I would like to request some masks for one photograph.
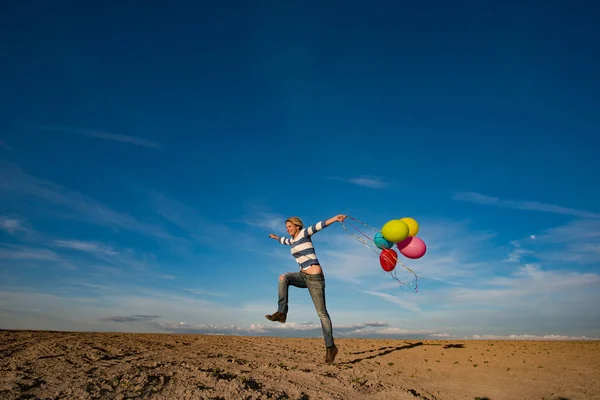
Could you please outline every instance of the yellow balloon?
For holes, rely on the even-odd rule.
[[[400,220],[404,222],[408,225],[409,231],[408,236],[412,236],[410,237],[416,236],[419,230],[419,225],[415,219],[409,217],[405,217]]]
[[[382,228],[381,231],[382,236],[389,241],[396,243],[405,240],[409,233],[409,226],[403,221],[399,219],[389,220]]]

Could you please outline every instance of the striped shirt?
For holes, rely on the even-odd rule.
[[[314,247],[312,243],[311,236],[315,233],[327,227],[325,219],[311,226],[301,229],[296,238],[286,237],[280,237],[279,242],[285,245],[291,245],[291,253],[299,265],[301,270],[305,270],[315,264],[319,264]]]

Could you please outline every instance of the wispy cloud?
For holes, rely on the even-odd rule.
[[[59,239],[49,240],[47,243],[54,247],[83,253],[87,256],[86,258],[72,257],[66,254],[62,255],[63,259],[73,259],[73,263],[76,261],[88,265],[93,265],[99,261],[110,267],[114,267],[118,271],[125,273],[129,272],[161,279],[174,279],[172,275],[159,273],[160,264],[157,259],[156,255],[150,252],[144,252],[137,249],[125,248],[117,249],[100,242]]]
[[[17,218],[11,218],[4,216],[0,216],[0,229],[4,230],[10,234],[23,233],[28,233],[32,232],[31,226],[27,221]]]
[[[380,298],[391,303],[395,304],[404,309],[415,312],[420,312],[421,310],[418,305],[414,303],[386,293],[375,292],[369,291],[362,291],[366,294],[372,295]]]
[[[268,213],[259,213],[243,220],[243,224],[244,223],[250,226],[260,228],[267,229],[273,232],[279,232],[284,230],[285,224],[284,226],[285,217],[279,215]]]
[[[39,128],[48,131],[56,131],[75,134],[90,137],[119,142],[126,143],[149,148],[161,149],[162,145],[160,143],[137,137],[113,133],[101,130],[81,129],[72,127],[48,126],[43,126]]]
[[[600,339],[596,338],[590,338],[586,336],[578,336],[558,335],[554,334],[546,335],[516,334],[512,334],[510,335],[473,335],[467,338],[478,340],[543,340],[541,341],[550,340],[600,340]]]
[[[59,211],[63,217],[75,219],[98,225],[141,233],[163,239],[172,237],[161,227],[142,222],[127,213],[118,212],[103,204],[91,198],[52,182],[34,177],[24,172],[20,167],[10,164],[0,164],[0,196],[6,201],[12,199],[17,201],[28,200],[36,200],[42,202],[43,207],[38,207],[46,212],[50,211],[47,205],[52,205],[57,208],[51,211]]]
[[[161,279],[174,279],[172,275],[162,274],[152,271],[158,268],[157,257],[151,252],[144,252],[138,249],[126,248],[117,249],[99,241],[87,241],[54,237],[35,231],[28,222],[22,219],[13,217],[9,218],[4,217],[0,219],[0,228],[29,244],[0,244],[0,259],[11,260],[11,267],[17,267],[16,261],[27,262],[31,264],[36,261],[52,262],[52,264],[63,268],[76,269],[76,266],[85,266],[85,270],[111,270],[111,274],[120,273],[130,271]],[[21,232],[25,232],[25,235],[16,235]]]
[[[511,243],[513,246],[513,250],[509,253],[508,257],[503,261],[508,262],[520,262],[522,258],[526,255],[529,255],[534,253],[530,250],[523,249],[518,241],[512,241]]]
[[[600,340],[600,339],[584,336],[574,336],[554,334],[543,335],[523,334],[495,335],[476,334],[468,336],[455,335],[430,329],[411,329],[390,327],[385,323],[374,327],[366,323],[351,325],[334,325],[335,336],[347,338],[407,338],[414,339],[448,340],[459,339],[490,340]],[[252,336],[269,336],[296,337],[317,336],[321,335],[321,326],[316,323],[299,324],[295,323],[282,325],[252,324],[248,326],[203,324],[196,325],[181,321],[180,323],[172,322],[154,323],[158,328],[172,333],[205,334],[239,335]]]
[[[456,335],[438,331],[434,329],[412,329],[391,327],[383,321],[375,325],[368,323],[345,325],[334,324],[333,328],[337,337],[352,338],[401,338],[442,340],[463,339],[486,340],[600,340],[600,339],[586,336],[574,336],[555,334],[540,335],[530,334],[519,334],[497,335],[475,334],[468,336]],[[175,322],[167,321],[152,321],[148,325],[170,333],[187,334],[214,334],[229,335],[262,336],[299,337],[313,336],[317,337],[321,335],[321,327],[319,323],[291,323],[266,325],[259,322],[244,326],[232,324],[195,324],[184,321]],[[124,317],[111,317],[118,322],[136,321],[135,316],[126,316]]]
[[[104,293],[115,292],[117,291],[114,286],[104,285],[97,284],[93,283],[77,281],[66,281],[66,284],[70,286],[86,288],[84,289],[88,290],[92,290]]]
[[[150,252],[144,252],[138,249],[124,248],[117,249],[98,241],[87,241],[50,237],[41,233],[36,233],[24,237],[29,245],[21,244],[0,244],[0,260],[5,260],[5,264],[13,268],[21,266],[23,262],[33,265],[56,266],[69,269],[77,269],[82,266],[87,271],[101,271],[110,272],[114,279],[116,274],[135,273],[139,276],[150,276],[160,279],[174,279],[172,275],[157,273],[159,267],[156,256]],[[9,223],[5,223],[11,231],[15,230],[15,225],[10,218]],[[34,230],[27,225],[28,232]]]
[[[97,254],[114,255],[119,254],[109,246],[107,246],[101,243],[93,242],[88,242],[77,240],[52,240],[51,243],[56,246],[60,247],[92,253]]]
[[[503,307],[510,303],[514,304],[526,302],[536,295],[547,293],[552,293],[591,288],[600,282],[600,275],[596,273],[586,273],[564,270],[560,271],[546,270],[536,264],[526,264],[517,268],[511,275],[498,277],[478,282],[478,288],[458,288],[452,290],[453,301],[475,303],[478,307],[487,306],[494,308]],[[497,304],[501,300],[505,304]],[[556,307],[556,303],[551,306]]]
[[[59,286],[62,290],[51,293],[18,287],[12,288],[3,287],[0,291],[0,311],[9,312],[6,319],[0,312],[0,327],[14,326],[13,321],[23,322],[35,329],[48,329],[45,321],[38,319],[40,315],[53,318],[67,318],[72,324],[78,324],[80,329],[85,329],[86,325],[94,325],[98,331],[105,330],[159,331],[150,325],[162,316],[168,316],[169,321],[190,321],[197,324],[204,320],[216,324],[225,324],[242,319],[246,311],[241,306],[231,307],[189,296],[183,296],[161,291],[145,290],[143,284],[137,281],[121,282],[112,280],[110,292],[96,291],[90,296],[90,289],[82,289],[80,284],[69,285],[65,281]],[[147,316],[157,317],[153,319]]]
[[[5,148],[9,150],[11,150],[11,149],[4,141],[0,140],[0,148]]]
[[[57,253],[48,249],[40,248],[17,244],[0,244],[0,260],[4,260],[12,266],[17,262],[19,266],[26,265],[33,265],[39,263],[47,268],[51,265],[73,270],[77,269],[74,263]]]
[[[154,315],[131,315],[129,316],[110,316],[102,318],[101,317],[101,321],[110,322],[117,322],[121,323],[126,322],[145,322],[154,320],[160,318],[160,316]]]
[[[581,218],[600,219],[600,213],[574,209],[566,207],[534,201],[506,199],[503,199],[473,192],[461,192],[452,197],[454,200],[494,206],[506,208],[543,212],[575,216]]]
[[[201,289],[195,288],[191,288],[193,289],[184,289],[188,292],[198,296],[219,297],[224,297],[227,296],[223,293],[219,293],[212,291]]]
[[[363,283],[364,281],[377,276],[384,276],[383,271],[378,266],[379,262],[378,255],[366,248],[361,248],[359,242],[353,243],[347,239],[345,246],[336,248],[328,247],[317,252],[324,263],[327,275],[332,278],[357,284]]]
[[[284,337],[295,337],[318,336],[322,335],[322,329],[320,323],[313,322],[303,323],[269,324],[255,323],[246,326],[234,325],[208,324],[191,324],[184,321],[178,322],[165,322],[153,324],[164,330],[173,333],[240,335],[256,336],[273,335]],[[336,336],[349,338],[368,337],[373,338],[414,337],[429,337],[434,338],[434,334],[440,334],[434,330],[426,330],[408,329],[389,327],[387,323],[381,322],[375,325],[368,323],[363,323],[348,325],[333,324],[333,328]]]
[[[485,278],[474,276],[470,286],[444,287],[428,292],[421,300],[421,306],[428,310],[423,317],[445,326],[445,330],[455,333],[492,332],[497,335],[514,333],[516,326],[521,331],[536,335],[543,331],[566,335],[574,332],[600,334],[598,323],[600,311],[596,305],[600,302],[600,293],[596,290],[600,280],[599,273],[571,271],[567,269],[549,269],[537,264],[525,264],[517,267],[508,274],[496,275]]]
[[[241,232],[234,232],[227,224],[214,222],[203,215],[197,210],[182,202],[171,198],[161,193],[155,192],[150,192],[150,199],[156,213],[186,233],[188,237],[197,242],[206,245],[216,247],[229,247],[235,244],[238,249],[242,248],[254,239],[253,238]]]
[[[377,189],[383,189],[388,187],[392,185],[392,182],[384,178],[375,176],[364,175],[352,178],[332,177],[327,178],[332,179],[350,183],[360,186]]]
[[[31,248],[33,247],[18,245],[5,245],[10,247],[0,248],[0,259],[13,260],[29,260],[52,261],[58,261],[60,258],[58,254],[49,250],[45,249]]]
[[[598,263],[600,259],[600,220],[592,219],[586,220],[575,220],[565,225],[545,230],[538,234],[535,240],[530,241],[530,246],[535,252],[537,258],[544,262],[553,263],[562,263],[567,262],[581,264],[591,264]]]

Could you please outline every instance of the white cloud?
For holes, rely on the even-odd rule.
[[[470,192],[462,192],[455,195],[453,198],[455,200],[495,206],[499,207],[533,211],[570,215],[583,218],[600,219],[600,213],[596,213],[583,210],[579,210],[561,206],[533,201],[506,199],[502,199],[498,197],[493,197],[478,193]]]
[[[468,225],[449,221],[422,221],[420,235],[428,244],[428,252],[421,260],[407,260],[406,264],[419,275],[419,295],[408,296],[406,291],[399,295],[395,283],[363,279],[358,289],[393,304],[419,310],[419,328],[443,329],[445,333],[455,335],[463,332],[486,331],[503,335],[516,327],[536,333],[551,332],[568,335],[580,332],[600,336],[600,325],[596,321],[600,320],[600,310],[595,305],[600,303],[600,293],[595,289],[600,282],[600,274],[591,270],[576,271],[574,264],[558,261],[569,258],[596,264],[600,257],[593,258],[600,238],[600,220],[581,220],[537,234],[535,241],[527,240],[527,245],[514,241],[515,250],[509,258],[511,263],[502,262],[506,252],[490,240],[494,234],[469,231]],[[370,266],[376,270],[379,262],[375,254]],[[524,255],[536,262],[521,264]]]
[[[47,249],[33,247],[24,245],[4,244],[0,244],[0,261],[4,259],[5,265],[11,267],[20,266],[27,266],[40,265],[46,267],[50,265],[73,270],[78,268],[71,262],[59,254]]]
[[[113,133],[100,130],[82,129],[70,127],[51,127],[40,127],[40,129],[48,131],[58,131],[67,133],[71,133],[84,136],[108,140],[131,144],[144,147],[157,149],[161,149],[163,147],[160,143],[137,137]]]
[[[580,219],[568,223],[568,224],[542,231],[536,237],[535,241],[531,241],[529,245],[535,252],[538,259],[543,262],[555,264],[572,263],[581,265],[598,263],[600,259],[600,220],[588,219]]]
[[[331,250],[325,249],[318,251],[318,255],[326,272],[327,276],[341,281],[345,281],[351,283],[361,283],[365,279],[370,277],[383,276],[384,272],[379,265],[379,260],[378,255],[369,251],[368,249],[364,250],[357,248],[346,247],[335,250]]]
[[[600,300],[600,294],[594,295],[591,289],[600,282],[600,274],[594,273],[575,272],[568,270],[544,270],[539,265],[531,264],[526,264],[515,269],[510,276],[498,276],[482,280],[478,278],[476,288],[471,287],[451,288],[444,291],[444,304],[467,303],[479,308],[491,308],[495,309],[517,307],[523,304],[531,303],[533,299],[544,299],[553,293],[556,299],[563,298],[565,293],[577,292],[584,296],[591,296]],[[563,300],[562,304],[551,303],[539,305],[543,308],[557,309],[567,305]],[[572,303],[579,296],[571,295],[569,301]],[[589,292],[585,293],[586,288]]]
[[[595,288],[600,281],[597,273],[568,271],[574,264],[549,264],[550,254],[555,251],[554,262],[568,256],[592,262],[600,236],[600,220],[584,220],[542,232],[536,232],[536,241],[520,238],[511,263],[502,263],[507,251],[491,241],[494,233],[473,231],[466,222],[430,220],[416,216],[421,226],[419,235],[427,243],[428,252],[421,260],[402,260],[419,275],[420,292],[398,291],[398,285],[380,268],[378,255],[343,231],[337,224],[316,235],[314,240],[328,280],[328,301],[336,329],[340,335],[377,336],[425,335],[434,338],[478,334],[510,335],[521,332],[530,335],[592,336],[600,330],[596,321],[600,316],[596,306],[600,300]],[[35,244],[51,247],[0,247],[0,262],[20,267],[22,262],[44,264],[68,262],[81,268],[77,276],[59,281],[60,295],[29,292],[18,298],[23,304],[16,304],[15,296],[9,303],[13,327],[17,318],[27,326],[35,325],[33,309],[52,318],[74,321],[104,329],[165,331],[170,329],[207,331],[223,334],[247,332],[288,335],[320,335],[320,325],[309,295],[305,292],[292,301],[293,310],[286,325],[266,323],[263,315],[276,310],[276,275],[271,283],[270,301],[259,305],[249,296],[233,308],[222,301],[225,296],[235,299],[236,293],[220,293],[215,289],[185,280],[183,287],[174,281],[175,294],[153,290],[141,291],[148,277],[174,278],[161,273],[161,260],[151,253],[94,240],[62,238],[44,238]],[[152,198],[158,213],[197,241],[227,246],[231,238],[239,252],[239,230],[233,230],[222,224],[212,224],[191,207],[161,195]],[[36,187],[50,192],[37,199],[59,199],[65,207],[81,198],[63,188],[36,183]],[[264,238],[265,246],[246,246],[254,251],[273,254],[294,263],[288,248]],[[245,222],[254,227],[274,228],[283,217],[268,213],[256,213]],[[404,281],[413,278],[398,265],[398,277]],[[134,315],[161,316],[150,321],[128,318]],[[539,263],[520,264],[525,254]],[[372,319],[383,320],[364,324],[353,322]],[[79,210],[89,222],[88,208]],[[405,322],[414,313],[420,318]],[[0,176],[0,189],[7,181]],[[7,224],[13,229],[20,224]],[[112,322],[101,322],[108,317]]]
[[[508,335],[472,335],[469,339],[480,340],[600,340],[600,339],[596,338],[590,338],[586,336],[572,336],[551,334],[547,335],[541,335],[519,334],[512,334]]]
[[[43,249],[32,248],[27,246],[15,245],[6,245],[10,248],[0,248],[0,259],[21,260],[33,260],[56,261],[60,259],[59,255],[49,250]]]
[[[78,240],[53,240],[51,243],[56,246],[66,248],[72,249],[95,254],[103,254],[111,256],[119,254],[109,246],[107,246],[101,243],[93,242],[89,242]]]
[[[382,177],[365,175],[352,178],[330,177],[328,179],[333,179],[354,184],[360,186],[377,189],[382,189],[390,186],[394,183]]]
[[[76,281],[72,281],[66,280],[65,282],[67,286],[71,286],[76,287],[78,286],[83,288],[99,292],[110,293],[108,292],[113,292],[116,290],[114,286],[97,284],[86,282]]]
[[[203,216],[195,209],[183,203],[158,192],[150,192],[150,198],[156,213],[166,220],[173,224],[184,231],[195,241],[204,245],[216,247],[229,247],[234,246],[239,249],[247,245],[252,242],[253,238],[240,232],[235,232],[226,224],[213,222]]]
[[[228,325],[210,324],[194,324],[170,322],[162,322],[157,325],[167,331],[177,333],[189,333],[237,335],[270,335],[288,337],[305,337],[307,336],[318,337],[322,336],[322,329],[320,323],[301,323],[271,324],[253,323],[246,326],[242,326],[233,324]],[[384,323],[375,327],[371,326],[365,322],[361,324],[345,325],[333,325],[334,336],[347,338],[358,337],[400,337],[429,336],[434,337],[437,331],[425,330],[419,330],[389,327]]]
[[[504,261],[506,262],[510,262],[514,263],[516,262],[520,262],[523,257],[523,256],[533,254],[533,252],[529,250],[523,249],[518,241],[511,241],[511,243],[514,247],[514,249],[510,252],[508,256]]]
[[[501,335],[512,333],[516,330],[527,331],[537,334],[551,332],[564,335],[600,335],[600,309],[596,306],[600,301],[600,293],[596,290],[600,281],[600,274],[591,272],[581,272],[566,270],[554,270],[542,269],[539,265],[527,264],[517,268],[508,276],[499,275],[482,279],[474,275],[470,286],[447,287],[421,293],[420,306],[425,310],[419,319],[428,326],[433,325],[453,334],[459,334],[486,331],[490,334]]]
[[[231,335],[256,335],[306,337],[322,337],[319,321],[305,323],[291,322],[284,324],[264,322],[262,315],[254,315],[247,318],[249,311],[245,306],[229,307],[206,301],[164,292],[152,291],[143,292],[130,288],[123,287],[119,288],[112,287],[105,294],[101,289],[98,296],[84,297],[75,293],[50,294],[29,290],[0,290],[0,329],[52,329],[82,331],[170,332],[177,333],[205,333]],[[472,333],[467,336],[433,328],[391,326],[386,320],[352,324],[334,324],[334,337],[399,337],[439,339],[544,340],[586,340],[597,336],[556,333],[539,334],[535,333],[518,334],[508,333],[504,334]],[[466,328],[476,332],[480,329],[476,323],[469,323]],[[532,331],[527,327],[521,327],[519,331]],[[465,324],[464,320],[460,319],[456,323]],[[451,315],[447,318],[456,319],[456,315]],[[497,318],[495,313],[491,318]]]
[[[285,232],[285,217],[279,215],[267,213],[257,213],[257,214],[243,220],[244,223],[250,226],[260,228],[267,229],[273,232]]]
[[[117,249],[99,242],[93,242],[77,240],[57,239],[44,239],[37,241],[33,241],[31,245],[15,244],[0,244],[0,260],[4,260],[6,265],[10,268],[19,268],[24,265],[42,267],[57,267],[75,270],[79,269],[87,274],[92,273],[107,275],[113,280],[121,279],[130,274],[135,274],[138,279],[144,277],[152,277],[158,279],[175,279],[172,275],[159,272],[160,264],[157,258],[153,253],[140,251],[133,249]]]
[[[93,294],[88,291],[72,288],[64,283],[62,292],[46,293],[34,290],[26,290],[22,288],[0,291],[0,302],[3,310],[8,310],[14,315],[24,316],[29,315],[33,318],[40,313],[51,317],[68,319],[72,321],[80,321],[97,325],[104,319],[108,317],[138,315],[155,315],[165,317],[173,321],[211,321],[217,324],[226,324],[240,316],[244,312],[239,308],[232,308],[204,300],[153,290],[143,290],[140,286],[127,284],[114,285],[112,292],[97,291]],[[105,321],[104,330],[109,330],[114,325]],[[1,325],[6,326],[11,320],[3,320]]]
[[[397,305],[402,308],[411,311],[416,312],[420,312],[421,310],[418,305],[414,303],[389,294],[377,292],[367,291],[362,291],[364,293],[378,297]]]
[[[48,205],[54,205],[63,217],[75,219],[102,226],[137,232],[163,239],[172,238],[169,234],[160,227],[140,221],[126,213],[118,212],[93,199],[49,181],[36,178],[26,173],[18,166],[7,164],[0,164],[0,196],[6,201],[10,199],[20,202],[24,199],[41,201],[43,205],[38,208],[49,213]]]
[[[74,330],[86,330],[107,331],[116,330],[120,331],[153,332],[164,331],[182,333],[259,334],[266,334],[282,336],[322,336],[321,326],[312,304],[305,307],[297,302],[293,306],[293,313],[285,324],[267,322],[263,313],[267,306],[250,303],[228,306],[216,302],[158,290],[146,290],[140,287],[124,284],[108,287],[76,281],[71,284],[64,282],[57,293],[45,293],[29,289],[17,288],[10,290],[0,290],[0,328],[15,328],[26,326],[31,329],[46,329],[50,326],[56,326],[59,320]],[[385,321],[374,321],[352,324],[340,324],[335,321],[342,319],[343,311],[335,314],[334,330],[336,336],[359,337],[421,334],[434,331],[408,330],[391,326]],[[353,321],[359,317],[351,311]],[[310,321],[298,323],[298,318]]]
[[[184,290],[188,292],[198,296],[218,297],[224,297],[227,296],[223,293],[218,293],[214,291],[207,290],[203,289],[193,288],[191,289],[186,289]]]
[[[383,178],[371,176],[360,176],[362,177],[352,178],[348,180],[349,182],[357,185],[362,186],[379,189],[387,187],[392,184]]]
[[[32,232],[30,225],[27,221],[21,219],[15,218],[11,218],[4,216],[0,216],[0,229],[4,230],[10,234],[23,233],[28,233]]]

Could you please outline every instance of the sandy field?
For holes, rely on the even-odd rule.
[[[34,331],[0,331],[0,399],[244,399],[418,399],[441,400],[459,399],[482,400],[520,399],[585,400],[600,399],[600,341],[481,341],[469,340],[435,341],[370,339],[336,339],[340,352],[332,366],[324,363],[325,352],[322,338],[286,338],[198,335],[59,332]]]

